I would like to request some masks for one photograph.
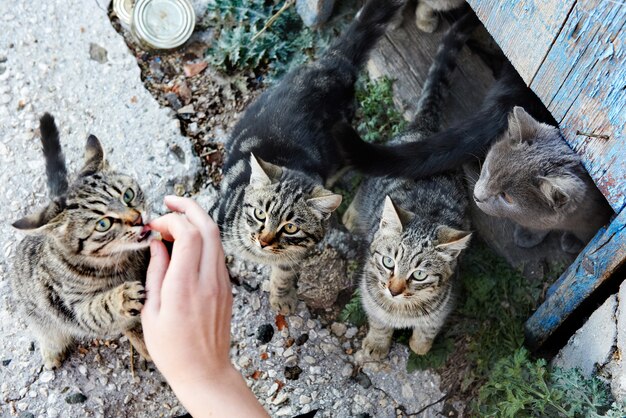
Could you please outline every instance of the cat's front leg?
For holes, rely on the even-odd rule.
[[[419,29],[423,31],[428,33],[432,33],[436,30],[439,23],[439,17],[436,12],[427,4],[423,1],[419,1],[418,5],[417,5],[415,14],[416,18],[416,24]]]
[[[542,242],[549,233],[549,231],[535,230],[528,229],[516,224],[515,226],[513,239],[516,245],[523,248],[532,248],[536,246]]]
[[[393,328],[388,327],[381,323],[370,318],[369,323],[369,328],[368,333],[362,344],[363,354],[366,357],[375,360],[380,360],[386,357],[389,351],[393,332]]]
[[[273,266],[270,277],[270,304],[273,309],[284,315],[291,314],[295,312],[297,304],[297,294],[295,285],[296,281],[296,275],[292,268],[279,266]]]
[[[99,294],[88,301],[80,305],[76,311],[77,319],[82,325],[94,334],[114,332],[122,332],[135,326],[139,321],[139,316],[145,300],[146,294],[144,286],[138,281],[133,282],[126,282],[114,288]]]
[[[573,234],[569,232],[563,232],[560,239],[560,243],[562,250],[568,253],[573,254],[578,254],[585,246],[585,244]]]
[[[409,343],[409,345],[412,351],[419,355],[424,355],[428,353],[432,347],[433,342],[437,332],[437,330],[426,329],[420,328],[414,328]]]
[[[73,337],[59,330],[52,327],[43,327],[32,323],[30,327],[32,329],[39,343],[42,357],[45,368],[50,370],[55,369],[60,367],[70,347],[74,342]]]

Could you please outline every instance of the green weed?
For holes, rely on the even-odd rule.
[[[367,316],[362,306],[360,295],[360,290],[357,288],[354,292],[351,299],[345,306],[341,312],[339,318],[343,322],[347,322],[352,324],[358,327],[367,323]]]
[[[400,112],[397,110],[393,101],[393,80],[387,77],[383,77],[373,80],[368,77],[361,77],[358,82],[356,88],[356,97],[358,105],[356,117],[357,123],[357,130],[364,140],[370,142],[383,142],[402,132],[406,128],[407,123]]]

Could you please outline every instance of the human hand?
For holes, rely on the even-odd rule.
[[[154,362],[166,378],[185,407],[196,417],[214,414],[218,416],[266,416],[265,412],[248,389],[239,373],[232,366],[229,358],[232,299],[231,287],[217,226],[198,204],[191,199],[169,196],[165,198],[166,206],[177,213],[170,213],[152,221],[149,225],[152,229],[161,233],[163,239],[174,242],[171,260],[163,243],[155,239],[150,245],[151,255],[146,281],[147,297],[141,316],[146,345]],[[234,402],[223,404],[227,397],[235,397]]]

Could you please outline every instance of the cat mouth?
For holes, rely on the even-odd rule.
[[[142,242],[149,238],[151,234],[152,230],[147,226],[143,226],[142,230],[138,237],[138,242]]]

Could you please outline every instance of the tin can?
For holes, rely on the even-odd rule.
[[[141,43],[149,48],[163,50],[172,49],[181,46],[191,37],[195,27],[195,13],[191,4],[188,0],[136,0],[133,10],[131,28],[132,32]]]
[[[113,0],[113,10],[118,18],[119,18],[120,22],[128,27],[131,25],[132,15],[134,0]]]

